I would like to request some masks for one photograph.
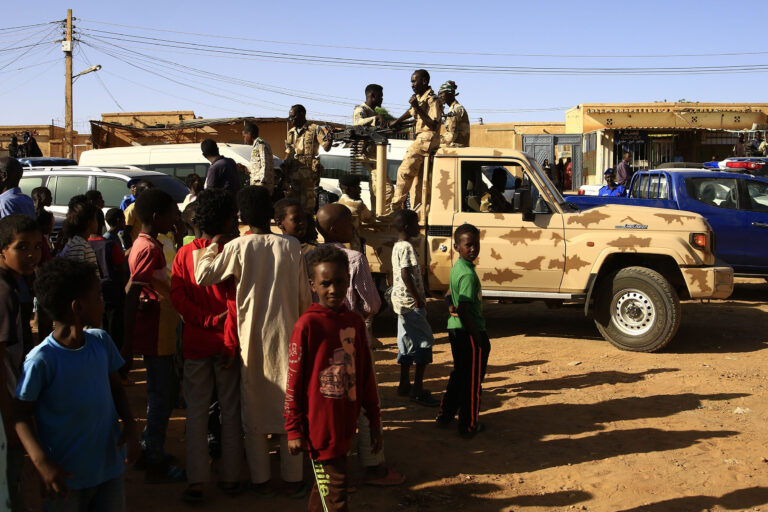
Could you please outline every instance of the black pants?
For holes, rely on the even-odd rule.
[[[347,499],[347,487],[348,461],[346,456],[333,459],[320,461],[312,460],[315,482],[310,495],[308,512],[345,512],[349,511]]]
[[[454,364],[445,393],[441,402],[438,421],[448,422],[452,420],[458,411],[458,426],[459,432],[472,432],[477,428],[480,405],[481,384],[486,372],[490,348],[490,342],[486,332],[479,332],[480,339],[476,340],[464,329],[449,329],[449,335]]]

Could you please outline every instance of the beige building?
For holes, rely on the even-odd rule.
[[[732,155],[733,148],[741,132],[748,143],[757,136],[756,127],[768,121],[768,103],[701,103],[687,102],[673,103],[660,102],[656,103],[591,103],[578,105],[568,110],[565,116],[565,133],[582,135],[582,184],[601,184],[603,170],[616,166],[626,150],[632,154],[631,166],[636,169],[652,168],[666,162],[681,161],[700,163],[714,158],[719,160]]]
[[[523,150],[523,135],[556,134],[565,134],[565,123],[557,122],[512,122],[507,123],[474,124],[470,126],[470,145],[480,147],[496,147]]]

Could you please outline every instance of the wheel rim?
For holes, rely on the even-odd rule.
[[[639,336],[645,334],[652,328],[656,318],[656,314],[654,305],[651,299],[644,293],[636,289],[631,289],[623,291],[615,296],[612,302],[611,310],[613,323],[622,333],[632,336]]]

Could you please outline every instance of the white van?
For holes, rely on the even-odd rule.
[[[337,181],[342,175],[350,173],[352,169],[350,154],[350,148],[341,146],[332,147],[327,153],[320,148],[319,159],[324,169],[320,184],[322,188],[337,195],[342,195]],[[390,139],[387,148],[387,172],[391,182],[395,183],[398,169],[404,157],[406,150],[413,141],[409,140]],[[361,184],[361,198],[370,209],[374,209],[370,203],[370,175],[364,167],[360,166],[358,171],[362,177]]]
[[[171,144],[119,147],[84,151],[80,156],[79,166],[135,166],[145,170],[157,171],[177,178],[183,182],[188,175],[195,173],[204,178],[210,164],[207,158],[203,157],[199,143],[186,143],[182,144]],[[217,143],[221,156],[232,158],[237,163],[245,165],[249,163],[252,146],[241,144]],[[282,164],[282,160],[275,156],[275,168]]]

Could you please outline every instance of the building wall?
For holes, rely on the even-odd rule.
[[[551,122],[543,122],[539,123],[531,122],[516,122],[514,123],[505,123],[475,124],[470,126],[470,146],[481,147],[490,147],[509,148],[522,150],[522,135],[535,134],[561,134],[566,133],[565,128],[565,123]]]
[[[721,130],[748,130],[756,123],[765,123],[768,119],[768,104],[758,103],[619,103],[615,104],[581,104],[566,111],[566,133],[586,133],[602,129],[665,128],[676,129],[695,128],[703,128]]]
[[[0,156],[8,156],[7,148],[13,134],[17,137],[20,144],[23,142],[23,133],[28,130],[35,138],[44,156],[49,157],[64,157],[63,142],[65,128],[53,125],[19,125],[15,126],[0,126]],[[74,143],[77,154],[85,150],[91,148],[90,135],[86,134],[79,134],[74,130]]]

